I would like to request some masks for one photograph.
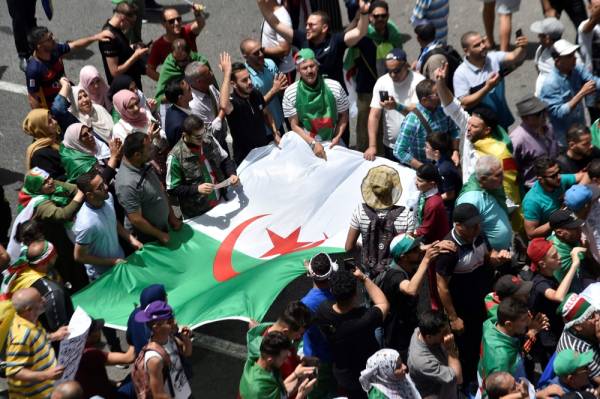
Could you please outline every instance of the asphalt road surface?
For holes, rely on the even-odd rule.
[[[29,109],[25,94],[25,76],[19,69],[6,2],[1,1],[0,9],[0,184],[4,185],[9,201],[14,204],[23,178],[25,149],[31,140],[21,131],[21,123]],[[240,354],[244,352],[246,325],[238,321],[227,321],[212,324],[198,329],[202,336],[196,339],[193,360],[194,376],[192,386],[195,398],[218,399],[235,397],[243,365]],[[203,0],[210,14],[206,27],[197,40],[199,51],[207,56],[213,66],[218,66],[218,53],[228,51],[235,60],[241,60],[238,43],[246,37],[258,37],[262,20],[254,0]],[[38,24],[48,26],[58,40],[63,41],[93,34],[98,31],[111,14],[111,2],[107,0],[54,0],[54,17],[52,21],[47,20],[38,1]],[[507,97],[511,106],[522,96],[533,91],[535,80],[535,69],[531,60],[537,44],[537,38],[529,29],[531,22],[542,17],[540,3],[533,0],[524,0],[518,13],[513,16],[513,32],[520,27],[530,40],[527,61],[507,78]],[[451,0],[448,41],[460,51],[460,35],[468,30],[484,31],[481,19],[482,2],[478,0]],[[65,62],[67,76],[77,83],[79,69],[89,63],[104,71],[96,43],[86,49],[69,55]],[[310,284],[306,278],[300,278],[284,290],[267,315],[266,320],[273,320],[287,301],[301,297],[308,289]],[[402,31],[414,37],[408,21],[414,4],[412,0],[402,1],[390,0],[391,19],[396,22]],[[144,41],[157,38],[162,32],[158,13],[148,13],[143,28]],[[178,7],[186,22],[193,18],[185,1],[159,0],[162,5]],[[405,46],[411,62],[418,56],[418,44],[413,37]],[[564,14],[562,20],[567,28],[563,37],[571,41],[575,40],[574,28]],[[143,84],[145,92],[150,98],[154,91],[154,82],[145,78]],[[126,371],[111,368],[110,374],[115,377],[124,375]],[[217,78],[221,80],[221,73],[216,71]],[[341,0],[343,15],[346,11]]]

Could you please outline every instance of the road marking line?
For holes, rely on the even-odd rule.
[[[13,83],[12,82],[0,81],[0,90],[5,91],[6,91],[18,94],[26,95],[28,94],[26,86]]]
[[[247,347],[227,340],[204,334],[193,332],[193,345],[232,357],[241,360],[246,360],[247,356]]]

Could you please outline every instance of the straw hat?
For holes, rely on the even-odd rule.
[[[361,185],[362,196],[365,203],[370,207],[374,209],[383,209],[391,207],[400,199],[402,192],[402,188],[399,174],[393,167],[382,165],[370,169],[363,181]]]

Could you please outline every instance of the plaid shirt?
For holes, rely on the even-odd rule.
[[[402,164],[409,164],[411,160],[415,159],[421,162],[426,162],[425,146],[427,131],[413,111],[406,116],[401,125],[398,139],[394,151],[394,155]],[[459,130],[452,120],[444,113],[442,107],[438,107],[433,113],[420,104],[417,104],[417,109],[421,112],[434,133],[449,133],[452,139],[457,139],[459,134]]]

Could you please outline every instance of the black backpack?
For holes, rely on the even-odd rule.
[[[446,44],[440,44],[431,50],[426,54],[421,62],[421,67],[419,72],[422,73],[423,69],[427,62],[430,57],[434,55],[440,54],[444,55],[448,63],[447,84],[451,91],[454,91],[453,86],[453,78],[455,71],[458,67],[463,61],[462,57],[460,55],[455,48],[450,45]]]

